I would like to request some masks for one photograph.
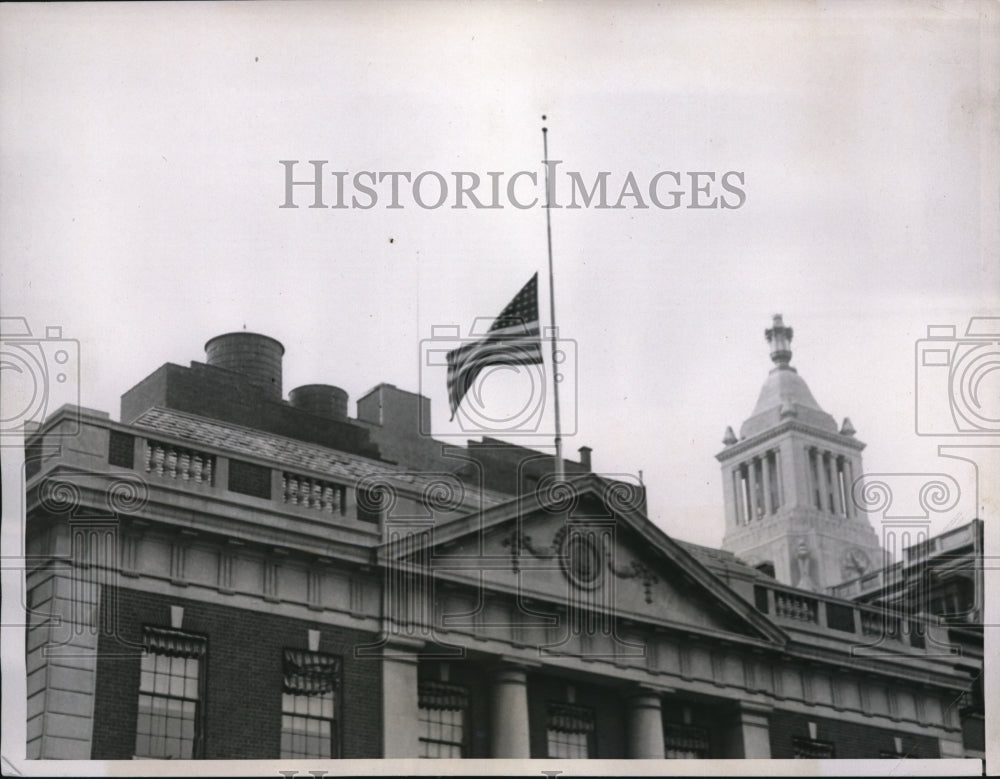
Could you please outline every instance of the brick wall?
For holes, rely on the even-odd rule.
[[[770,738],[772,759],[794,758],[793,738],[809,738],[808,721],[817,723],[817,739],[834,743],[834,757],[855,759],[878,758],[881,751],[894,752],[894,736],[902,736],[903,753],[915,758],[936,758],[940,757],[938,740],[934,737],[906,734],[883,728],[810,716],[798,713],[776,710],[770,714]]]
[[[118,635],[130,643],[141,644],[143,625],[170,627],[170,605],[184,606],[184,629],[208,636],[204,712],[204,759],[261,759],[280,757],[281,697],[283,680],[282,653],[283,648],[308,649],[308,629],[321,630],[320,651],[343,657],[343,695],[340,703],[342,758],[377,758],[381,756],[381,671],[378,659],[355,659],[353,646],[373,642],[377,637],[370,633],[213,604],[106,586],[102,603],[102,621],[110,598],[117,598]],[[134,748],[140,665],[138,649],[120,644],[114,637],[101,636],[97,668],[92,759],[130,759]]]

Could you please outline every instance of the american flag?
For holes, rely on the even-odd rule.
[[[447,354],[448,374],[447,379],[451,416],[453,420],[460,403],[483,369],[491,365],[530,365],[543,363],[540,333],[537,297],[537,272],[504,309],[494,322],[484,338],[467,343]]]

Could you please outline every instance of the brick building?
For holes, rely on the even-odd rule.
[[[557,484],[549,456],[492,439],[449,447],[420,434],[419,417],[429,418],[427,398],[382,383],[357,402],[357,418],[348,417],[346,392],[322,384],[281,391],[282,345],[266,336],[237,332],[208,341],[206,363],[163,366],[123,395],[119,422],[101,412],[64,406],[28,439],[26,451],[27,756],[38,758],[520,757],[679,758],[716,757],[959,757],[979,752],[963,729],[962,702],[982,667],[982,650],[954,652],[956,635],[930,615],[823,591],[832,581],[818,573],[811,587],[795,587],[780,571],[798,560],[787,544],[800,527],[783,514],[785,555],[747,563],[734,553],[676,541],[647,518],[644,487],[592,474],[586,447]],[[745,442],[727,441],[728,519],[737,530],[782,510],[791,480],[780,476],[781,440],[837,445],[825,466],[861,469],[851,432],[830,430],[820,411],[799,403],[797,424],[768,437],[769,400]],[[864,519],[828,494],[848,530],[828,544],[832,560],[847,536],[866,540]],[[788,421],[779,404],[775,424]]]

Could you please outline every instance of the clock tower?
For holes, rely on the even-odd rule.
[[[849,418],[838,427],[833,417],[820,407],[803,379],[791,365],[792,328],[785,326],[779,313],[765,333],[774,365],[765,381],[752,414],[741,426],[739,438],[727,427],[723,441],[725,448],[717,456],[722,468],[726,522],[723,547],[782,582],[807,590],[819,591],[883,566],[883,553],[866,513],[852,500],[852,485],[863,474],[861,453],[865,445],[857,439]]]

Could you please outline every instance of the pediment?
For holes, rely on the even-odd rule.
[[[631,622],[684,631],[718,635],[736,635],[769,643],[784,643],[784,633],[730,589],[680,545],[673,541],[638,510],[638,506],[617,501],[601,479],[591,476],[574,483],[570,499],[548,500],[533,495],[444,525],[427,534],[427,542],[417,550],[409,544],[402,558],[433,568],[435,579],[467,583],[483,589],[487,601],[492,590],[495,597],[514,597],[533,604],[532,609],[573,609],[611,614]]]

